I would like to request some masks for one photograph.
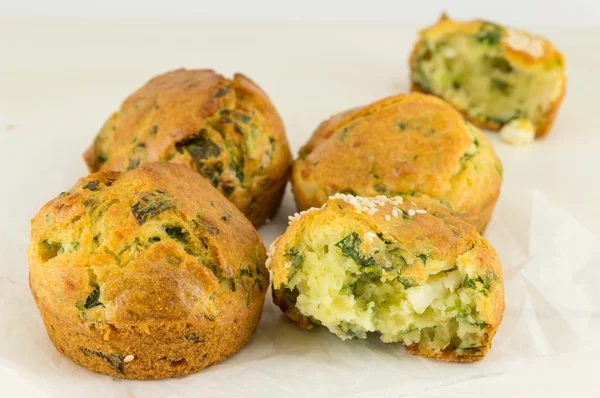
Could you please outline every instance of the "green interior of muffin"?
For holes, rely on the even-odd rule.
[[[425,91],[442,97],[468,113],[471,117],[502,125],[515,118],[525,118],[531,120],[535,126],[540,126],[553,98],[556,96],[564,66],[557,60],[553,65],[544,64],[525,70],[510,63],[505,57],[501,42],[504,28],[491,23],[485,23],[479,32],[473,35],[449,34],[432,41],[423,38],[417,51],[411,79]]]
[[[490,294],[490,289],[496,278],[495,274],[480,275],[464,273],[464,256],[454,261],[430,258],[427,253],[417,253],[406,248],[402,243],[375,230],[360,234],[366,229],[357,223],[346,225],[336,219],[314,221],[295,245],[287,248],[285,254],[285,267],[290,270],[288,283],[284,286],[289,297],[294,295],[297,309],[315,324],[324,326],[343,339],[354,338],[366,338],[368,332],[378,332],[383,342],[400,342],[406,345],[418,344],[422,347],[436,352],[453,349],[458,355],[478,356],[488,340],[488,325],[482,318],[480,308],[482,300]],[[418,282],[411,275],[411,267],[425,263],[429,274],[424,282]]]

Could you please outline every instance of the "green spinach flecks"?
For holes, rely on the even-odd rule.
[[[292,279],[296,273],[300,270],[304,261],[304,255],[296,248],[290,248],[284,255],[290,264],[290,270],[288,276],[288,281]]]
[[[229,166],[230,170],[234,171],[237,179],[239,180],[240,184],[243,184],[244,180],[244,170],[243,172],[244,166],[244,160],[242,157],[239,162],[232,161]]]
[[[125,356],[116,354],[105,354],[101,352],[92,350],[83,346],[82,349],[83,353],[87,356],[96,356],[100,358],[105,359],[113,369],[122,374],[123,374],[124,370],[124,360]]]
[[[177,208],[172,202],[174,198],[167,195],[164,191],[157,190],[146,194],[136,203],[132,207],[132,211],[139,225],[141,225],[149,219],[155,217],[159,214],[167,210]]]
[[[474,35],[474,39],[478,42],[490,46],[497,45],[500,41],[502,37],[502,28],[498,25],[489,22],[483,24],[479,32]]]
[[[166,258],[168,263],[172,265],[177,265],[181,263],[182,261],[182,259],[176,256],[172,255],[168,255]]]
[[[129,159],[129,161],[128,166],[126,170],[129,171],[134,169],[140,166],[140,159]]]
[[[498,278],[494,272],[489,272],[483,277],[479,275],[475,274],[471,276],[466,276],[462,284],[461,288],[477,290],[481,295],[488,296],[494,282]]]
[[[207,137],[207,129],[202,129],[199,133],[195,135],[177,143],[175,148],[182,153],[184,149],[189,152],[195,163],[199,164],[206,159],[218,157],[221,153],[222,149],[215,143]]]
[[[197,343],[205,341],[204,340],[203,338],[199,336],[194,332],[190,332],[184,336],[184,339],[193,343]]]
[[[236,287],[235,280],[232,278],[228,278],[224,280],[224,283],[228,290],[234,292],[236,291]]]
[[[64,249],[61,243],[57,242],[52,242],[47,240],[41,241],[40,250],[40,254],[43,261],[47,261],[51,259],[64,252]]]
[[[397,126],[398,130],[403,131],[407,129],[408,128],[408,124],[404,122],[400,122],[396,124],[398,125]]]
[[[230,196],[233,192],[235,188],[233,186],[225,184],[222,184],[221,187],[222,192],[223,192],[226,197]]]
[[[340,140],[341,142],[345,142],[347,139],[350,131],[348,127],[345,127],[342,132],[340,136]]]
[[[491,68],[498,70],[504,73],[509,73],[513,71],[513,69],[509,62],[504,58],[502,57],[490,57],[492,58],[487,58],[487,61]]]
[[[99,181],[91,181],[87,183],[83,188],[91,191],[95,191],[99,189],[98,188]]]
[[[218,187],[220,179],[222,175],[223,171],[223,162],[218,161],[211,164],[208,163],[199,165],[199,171],[201,175],[210,180],[211,184],[215,187]]]
[[[84,308],[89,309],[90,309],[97,306],[104,306],[104,304],[103,303],[99,301],[100,293],[100,289],[98,285],[94,285],[92,291],[88,296],[85,301]]]
[[[374,186],[374,189],[379,193],[385,194],[386,193],[389,191],[387,187],[385,185],[379,184]]]
[[[227,85],[229,86],[227,86],[220,88],[214,96],[214,98],[220,98],[224,96],[231,90],[231,86]]]
[[[347,257],[352,258],[357,265],[362,266],[372,266],[376,265],[374,259],[371,257],[366,257],[362,256],[359,250],[359,247],[362,242],[360,238],[356,232],[352,232],[344,238],[335,244],[335,246],[341,249],[343,255]]]
[[[245,124],[249,123],[251,121],[251,117],[248,115],[238,111],[233,111],[233,116],[238,120]]]
[[[150,134],[152,135],[156,135],[158,131],[158,125],[153,125],[150,130]]]
[[[354,190],[350,188],[345,188],[347,189],[340,190],[339,193],[355,196],[359,196],[358,195]]]
[[[510,93],[511,89],[511,85],[507,82],[504,80],[496,78],[492,78],[491,81],[491,86],[496,90],[504,94],[506,94]]]
[[[182,228],[178,226],[165,226],[164,229],[166,233],[170,238],[179,242],[184,245],[187,245],[189,240],[189,233]]]

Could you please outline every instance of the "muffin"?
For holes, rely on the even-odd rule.
[[[444,15],[436,24],[420,32],[420,37],[413,50],[410,59],[412,90],[434,94],[446,100],[477,125],[493,130],[498,130],[511,121],[517,119],[529,120],[535,127],[537,138],[546,135],[551,127],[565,92],[566,80],[566,69],[563,55],[547,40],[528,33],[481,20],[465,22],[455,21]]]
[[[185,375],[225,359],[243,347],[251,337],[260,318],[269,279],[264,263],[266,256],[261,239],[246,217],[195,171],[181,165],[156,162],[145,164],[127,173],[101,172],[80,179],[73,188],[47,203],[32,220],[28,252],[30,289],[39,309],[49,336],[58,351],[76,363],[92,371],[120,378],[153,379]]]
[[[502,269],[496,252],[473,226],[453,216],[443,208],[429,202],[409,202],[400,197],[384,197],[365,198],[344,194],[335,194],[321,207],[291,217],[290,227],[271,246],[267,263],[272,275],[274,301],[290,319],[302,327],[309,329],[316,325],[323,325],[342,339],[365,339],[370,332],[377,332],[384,343],[402,343],[413,354],[442,360],[468,362],[481,360],[490,348],[493,337],[501,321],[504,308]]]
[[[339,192],[369,197],[380,195],[430,198],[454,214],[476,226],[479,231],[483,231],[490,219],[499,194],[502,181],[502,165],[487,137],[472,125],[464,121],[460,114],[442,100],[429,95],[413,94],[389,97],[369,105],[339,114],[322,123],[305,146],[301,148],[298,159],[294,163],[292,174],[293,190],[299,210],[322,206],[329,196]]]
[[[264,92],[244,75],[236,74],[233,79],[227,79],[211,70],[190,70],[180,69],[153,78],[124,101],[120,109],[107,120],[84,157],[90,172],[131,170],[146,162],[159,161],[183,164],[195,170],[205,177],[258,227],[277,211],[283,195],[291,162],[291,155],[283,124],[276,110]]]

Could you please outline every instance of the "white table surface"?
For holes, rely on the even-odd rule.
[[[294,154],[321,120],[339,111],[408,90],[407,56],[416,37],[417,27],[390,23],[299,24],[279,23],[129,22],[9,21],[0,21],[0,169],[3,173],[0,189],[0,224],[14,226],[14,237],[0,233],[0,238],[21,240],[28,234],[29,220],[46,201],[72,186],[86,171],[80,156],[104,121],[126,96],[155,74],[180,67],[212,68],[226,75],[239,71],[254,79],[269,95],[283,117]],[[506,145],[494,133],[489,135],[505,167],[505,187],[534,187],[544,192],[596,235],[600,235],[600,57],[599,30],[537,28],[537,32],[550,38],[565,55],[568,69],[567,95],[553,129],[548,137],[529,146],[517,148]],[[525,368],[436,388],[421,394],[426,397],[445,396],[560,396],[565,395],[600,396],[600,344],[595,343],[582,352],[536,358]],[[0,384],[10,389],[20,384],[19,374],[0,368]],[[12,272],[0,258],[0,271],[21,282],[26,280],[27,266],[23,255],[23,268]],[[31,158],[52,159],[42,174]],[[267,245],[276,232],[272,226],[261,231]],[[293,199],[287,194],[282,212],[293,212]],[[600,319],[597,313],[589,326],[600,334]],[[11,206],[18,201],[28,214],[11,211]],[[19,393],[30,392],[27,385],[19,385]]]

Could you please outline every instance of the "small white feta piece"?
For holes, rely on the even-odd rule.
[[[444,287],[452,292],[454,292],[461,284],[463,280],[463,278],[459,272],[458,271],[455,271],[448,273],[444,279],[443,280]]]
[[[500,131],[500,135],[501,139],[511,145],[517,146],[530,144],[535,138],[535,127],[531,121],[527,119],[515,119],[504,125]]]
[[[414,311],[421,314],[430,306],[434,299],[442,297],[444,294],[444,288],[442,279],[438,279],[436,280],[424,285],[408,288],[406,291],[406,297],[413,307]]]

